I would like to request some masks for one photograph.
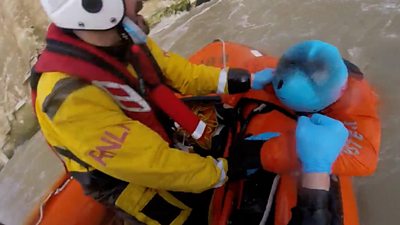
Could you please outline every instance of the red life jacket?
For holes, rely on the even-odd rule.
[[[64,33],[63,31],[52,24],[49,28],[47,35],[47,45],[34,68],[35,73],[41,74],[47,72],[60,72],[77,77],[90,83],[104,90],[116,101],[127,116],[134,120],[139,121],[155,131],[167,141],[170,142],[167,133],[156,115],[156,110],[165,114],[196,139],[202,138],[206,125],[179,99],[176,96],[172,90],[162,83],[162,73],[150,51],[146,45],[132,45],[129,60],[138,75],[139,79],[135,77],[130,73],[125,65],[99,49],[79,39]],[[36,91],[33,87],[32,92],[33,105],[35,104],[36,96]]]

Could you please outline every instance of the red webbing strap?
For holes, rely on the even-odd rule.
[[[131,48],[133,58],[132,63],[137,73],[142,76],[147,85],[151,87],[149,95],[152,101],[164,112],[172,119],[178,123],[182,128],[191,134],[193,134],[198,126],[199,126],[200,120],[189,108],[189,107],[182,102],[175,94],[171,89],[164,85],[160,81],[160,75],[158,70],[158,65],[153,65],[157,62],[153,62],[149,51],[146,46],[133,45]]]
[[[102,81],[110,81],[122,84],[127,83],[122,80],[122,75],[128,80],[130,86],[137,87],[139,83],[137,79],[129,73],[125,65],[116,59],[97,48],[78,39],[64,33],[63,31],[52,24],[49,28],[47,38],[47,42],[56,41],[58,45],[67,44],[69,48],[73,48],[70,53],[67,48],[62,48],[63,54],[58,53],[58,57],[54,51],[46,51],[41,55],[41,59],[36,66],[37,71],[44,67],[47,69],[58,68],[62,68],[67,73],[71,75],[77,75],[85,80],[91,81],[95,80]],[[112,66],[114,70],[120,72],[121,76],[117,77],[116,76],[93,62],[97,62],[97,64],[106,64]],[[85,51],[87,56],[84,60],[72,55],[75,51]],[[61,58],[58,60],[54,60],[54,57]],[[57,69],[52,71],[58,71]],[[48,50],[49,45],[47,47]]]
[[[167,87],[164,85],[158,85],[157,87],[150,91],[149,95],[152,101],[164,112],[171,117],[171,119],[175,121],[184,129],[192,134],[193,134],[199,124],[200,120],[181,100],[177,98],[175,94]]]

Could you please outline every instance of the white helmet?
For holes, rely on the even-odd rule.
[[[105,30],[110,29],[118,25],[123,19],[125,11],[124,0],[41,0],[41,3],[45,11],[53,23],[59,27],[69,29],[92,30]]]

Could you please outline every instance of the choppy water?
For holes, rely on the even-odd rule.
[[[179,17],[164,21],[152,31],[152,36],[166,49],[170,49],[186,56],[213,40],[217,38],[244,43],[274,55],[278,56],[290,45],[304,39],[321,39],[334,44],[340,48],[344,57],[360,66],[369,80],[376,88],[381,100],[380,109],[382,120],[383,135],[379,168],[374,177],[358,178],[356,188],[362,225],[400,225],[400,218],[397,207],[400,203],[400,140],[399,135],[400,127],[400,0],[290,0],[214,0]],[[4,117],[3,111],[9,112],[19,101],[17,100],[26,96],[26,86],[20,84],[28,68],[30,57],[41,43],[37,41],[46,25],[46,20],[39,11],[38,0],[26,1],[0,0],[0,79],[0,117]],[[7,176],[13,176],[12,172]]]

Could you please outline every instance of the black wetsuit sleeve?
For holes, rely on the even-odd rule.
[[[298,203],[296,207],[292,209],[292,218],[288,225],[330,225],[332,216],[329,210],[329,193],[328,191],[309,189],[303,188],[299,190],[298,197]]]

